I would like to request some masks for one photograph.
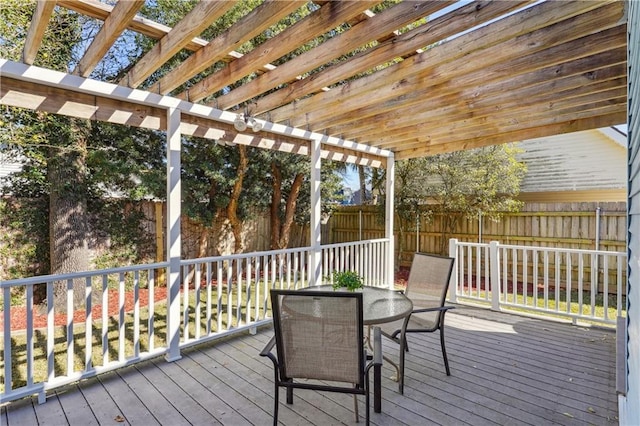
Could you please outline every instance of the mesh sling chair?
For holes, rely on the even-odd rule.
[[[442,354],[447,376],[451,375],[445,346],[444,323],[446,312],[454,306],[444,306],[454,262],[454,258],[416,253],[412,263],[405,293],[412,301],[414,306],[412,312],[406,319],[380,325],[382,335],[400,344],[398,374],[399,393],[403,394],[404,378],[404,366],[405,354],[408,350],[406,335],[410,333],[422,333],[440,331],[440,339]]]
[[[307,389],[354,394],[354,409],[357,422],[359,417],[356,395],[365,395],[366,413],[366,424],[369,425],[369,370],[375,363],[366,361],[367,357],[363,345],[364,343],[362,293],[323,291],[308,292],[291,290],[271,290],[271,298],[273,314],[274,336],[259,355],[268,357],[273,361],[275,378],[274,409],[274,426],[278,422],[279,388],[285,386],[287,394],[287,404],[293,404],[293,388]],[[276,354],[272,353],[275,346]]]

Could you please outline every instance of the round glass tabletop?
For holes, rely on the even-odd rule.
[[[412,311],[413,307],[412,301],[403,294],[396,291],[383,288],[366,286],[362,289],[363,297],[363,321],[365,325],[379,324],[394,321],[405,317]],[[326,291],[333,291],[332,285],[321,285],[305,288],[305,290]],[[348,291],[339,289],[335,291]]]

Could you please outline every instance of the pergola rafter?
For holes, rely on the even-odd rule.
[[[205,103],[216,109],[251,114],[267,121],[390,150],[400,159],[437,152],[488,145],[489,141],[509,142],[566,131],[585,130],[596,124],[604,126],[622,124],[626,104],[615,89],[626,85],[626,9],[623,1],[546,1],[534,4],[530,1],[406,1],[376,9],[377,1],[339,2],[265,1],[210,41],[200,37],[203,31],[232,8],[234,2],[200,2],[172,28],[145,18],[139,11],[140,2],[118,2],[113,6],[94,0],[59,0],[56,5],[105,22],[76,68],[79,75],[86,76],[125,28],[157,40],[152,49],[137,60],[119,83],[132,88],[144,83],[150,92],[172,96],[194,103]],[[24,63],[32,64],[53,9],[50,1],[38,1],[23,53]],[[246,52],[247,43],[305,5],[310,14]],[[192,53],[183,63],[166,72],[156,72],[181,49]],[[317,46],[301,53],[297,50],[314,39]]]

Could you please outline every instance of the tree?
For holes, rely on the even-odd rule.
[[[398,189],[396,193],[396,206],[402,221],[408,221],[412,215],[415,224],[415,217],[426,209],[428,215],[438,214],[442,219],[442,235],[440,251],[445,254],[447,235],[452,233],[460,219],[477,217],[481,214],[497,220],[503,212],[517,211],[523,204],[514,198],[519,193],[520,183],[526,171],[526,166],[516,160],[517,148],[512,144],[491,146],[474,150],[461,151],[398,162],[397,173]]]
[[[88,269],[87,228],[87,205],[85,188],[87,140],[90,132],[87,123],[80,120],[43,113],[25,112],[9,108],[6,113],[11,116],[7,122],[12,127],[11,132],[19,137],[15,140],[2,140],[8,147],[36,143],[41,149],[24,151],[25,153],[38,151],[38,159],[45,168],[37,173],[44,173],[48,198],[49,224],[49,256],[51,273],[64,273]],[[52,68],[65,69],[73,60],[73,47],[81,38],[82,25],[77,15],[56,9],[55,16],[43,39],[43,50],[36,60],[36,65],[45,65]],[[28,29],[28,24],[33,8],[32,4],[16,3],[3,4],[2,28],[0,32],[2,36],[3,56],[17,60]],[[66,293],[66,283],[60,282],[53,287],[57,306],[63,304]],[[80,305],[84,297],[83,282],[74,283],[74,305]]]
[[[125,245],[137,240],[130,232],[138,224],[139,215],[131,214],[123,219],[121,208],[117,219],[108,220],[111,205],[119,203],[108,199],[105,194],[126,195],[127,200],[136,200],[143,196],[154,195],[160,187],[156,168],[162,165],[162,147],[157,133],[57,115],[5,107],[2,112],[0,127],[0,148],[23,161],[23,170],[8,178],[8,185],[2,189],[20,201],[14,204],[21,210],[18,216],[23,226],[33,220],[41,226],[34,230],[39,246],[49,246],[47,253],[36,251],[39,268],[33,272],[57,274],[90,269],[88,243],[93,232],[106,232]],[[94,23],[64,9],[56,8],[35,63],[63,71],[73,68],[80,52],[74,47],[92,33]],[[3,57],[19,60],[34,6],[32,2],[16,2],[3,2],[0,12],[0,39]],[[54,285],[54,303],[59,306],[66,303],[66,281]],[[78,280],[74,285],[74,304],[79,307],[84,301],[84,281]],[[41,220],[34,213],[38,210],[48,216],[48,220]],[[35,296],[44,297],[41,292]]]

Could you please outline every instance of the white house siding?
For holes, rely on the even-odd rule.
[[[520,160],[527,163],[528,170],[521,186],[521,192],[534,194],[543,193],[592,192],[589,201],[599,201],[593,198],[593,194],[604,191],[617,193],[620,198],[616,200],[610,198],[602,201],[624,201],[627,183],[626,167],[626,146],[603,132],[595,129],[591,130],[523,141],[518,146],[525,151],[518,156]]]
[[[22,164],[14,159],[9,157],[4,153],[2,152],[0,147],[0,189],[5,185],[6,177],[10,174],[18,171],[22,168]]]
[[[620,425],[640,425],[640,419],[640,2],[629,1],[628,27],[629,34],[628,43],[628,106],[629,110],[628,117],[629,142],[628,157],[629,184],[628,189],[628,220],[629,224],[628,243],[628,258],[627,323],[627,378],[628,382],[626,395],[619,398]]]

